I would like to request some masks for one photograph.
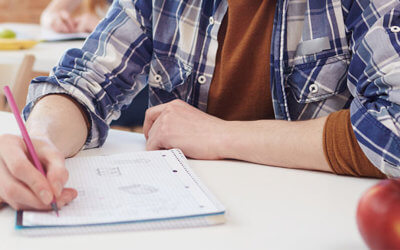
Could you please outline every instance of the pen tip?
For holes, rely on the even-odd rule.
[[[52,203],[51,206],[53,210],[53,212],[54,210],[58,218],[59,216],[59,210],[56,204],[57,203]]]

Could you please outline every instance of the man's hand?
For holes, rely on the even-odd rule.
[[[64,157],[52,143],[42,138],[32,137],[32,140],[39,158],[47,172],[47,178],[40,173],[31,162],[24,142],[21,137],[13,135],[0,135],[0,201],[4,201],[17,210],[51,210],[50,204],[55,194],[59,208],[72,201],[77,195],[76,190],[68,188],[63,188],[68,179],[68,173],[64,164]]]
[[[179,100],[175,100],[169,103],[156,106],[147,110],[144,126],[144,131],[147,141],[146,149],[151,150],[180,148],[186,156],[197,159],[221,159],[225,158],[242,160],[267,165],[325,171],[332,172],[324,156],[322,135],[326,117],[305,121],[292,122],[276,120],[240,121],[225,121],[207,114]]]
[[[146,149],[151,150],[178,148],[182,150],[186,156],[199,159],[219,159],[224,158],[219,154],[222,143],[222,136],[224,133],[224,126],[226,122],[220,119],[207,114],[180,100],[175,100],[168,103],[159,105],[151,108],[147,110],[143,128],[145,136],[147,140]]]

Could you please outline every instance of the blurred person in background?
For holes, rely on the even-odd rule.
[[[61,33],[73,33],[80,32],[91,33],[103,17],[105,17],[107,11],[113,0],[52,0],[45,10],[43,12],[41,16],[41,25],[46,28]],[[148,89],[146,86],[135,99],[132,104],[127,107],[123,110],[119,119],[112,122],[110,126],[134,127],[143,125],[145,112],[148,105]]]
[[[85,32],[89,33],[92,32],[102,18],[104,17],[107,10],[112,1],[102,0],[52,0],[44,11],[41,16],[41,25],[46,28],[53,30],[60,33],[66,33]]]

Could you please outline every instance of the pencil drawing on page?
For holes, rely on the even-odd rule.
[[[134,195],[151,194],[159,191],[158,190],[156,187],[148,185],[140,184],[133,184],[131,185],[118,187],[118,189],[129,194]]]
[[[121,176],[122,174],[120,168],[118,167],[107,168],[103,167],[104,168],[96,168],[96,174],[99,176],[105,176],[109,177],[116,176]]]

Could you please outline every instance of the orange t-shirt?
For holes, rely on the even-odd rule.
[[[228,0],[229,9],[224,19],[218,35],[219,44],[214,75],[209,91],[207,113],[228,120],[249,120],[270,119],[274,118],[270,85],[270,50],[274,16],[276,5],[276,0],[254,0],[250,1],[234,0]],[[325,156],[332,170],[338,174],[384,178],[385,176],[371,164],[359,146],[352,129],[348,110],[332,113],[328,118],[324,128],[324,139],[323,144]]]
[[[208,113],[226,120],[246,120],[273,119],[274,115],[272,103],[271,92],[269,83],[270,79],[270,48],[276,0],[253,0],[249,1],[235,0],[228,0],[228,12],[224,19],[218,35],[219,45],[216,62],[216,66],[209,92],[207,110]]]

